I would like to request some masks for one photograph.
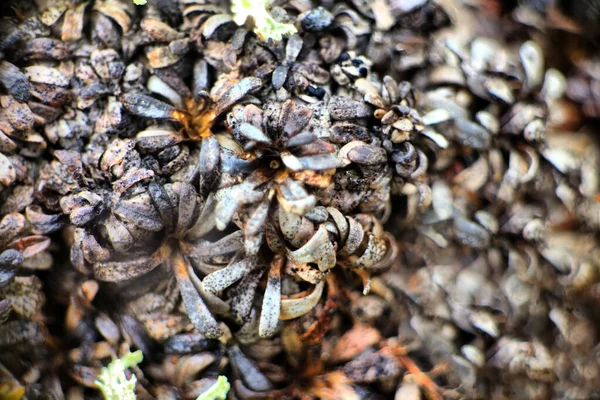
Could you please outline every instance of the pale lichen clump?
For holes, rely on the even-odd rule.
[[[143,360],[143,353],[139,350],[133,353],[129,353],[122,357],[111,362],[107,367],[103,368],[97,379],[96,384],[106,400],[136,400],[135,389],[137,379],[134,374],[129,380],[125,374],[125,370],[138,364]]]
[[[230,384],[225,376],[219,376],[216,382],[204,392],[198,396],[196,400],[225,400],[230,389]]]
[[[275,41],[281,41],[283,37],[296,33],[297,31],[293,24],[285,23],[281,23],[277,21],[270,15],[266,9],[266,0],[232,0],[231,10],[233,14],[233,21],[239,25],[244,25],[249,16],[254,18],[254,31],[261,40],[267,41],[271,38]]]

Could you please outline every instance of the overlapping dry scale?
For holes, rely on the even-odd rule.
[[[334,398],[331,391],[344,398],[506,398],[507,388],[516,387],[513,398],[592,398],[598,390],[596,312],[600,252],[599,153],[596,135],[579,127],[584,118],[597,118],[596,60],[583,51],[551,49],[535,30],[553,29],[525,1],[514,6],[452,1],[280,2],[268,8],[275,20],[294,23],[299,32],[280,41],[262,41],[246,26],[237,26],[226,3],[198,0],[149,2],[141,8],[126,0],[60,1],[17,1],[0,19],[0,392],[24,393],[26,397],[85,398],[98,396],[94,382],[102,366],[131,349],[142,349],[146,362],[136,369],[138,398],[196,398],[224,373],[231,380],[233,398]]]

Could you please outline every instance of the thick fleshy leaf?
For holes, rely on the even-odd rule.
[[[146,257],[135,257],[131,260],[121,261],[115,261],[98,263],[94,264],[94,275],[98,280],[110,282],[117,282],[132,279],[145,274],[151,271],[167,259],[170,254],[170,246],[162,246],[153,254]]]
[[[171,130],[155,128],[150,128],[138,133],[135,140],[137,149],[142,153],[151,153],[174,145],[178,143],[183,139],[181,135]]]
[[[273,336],[277,331],[279,320],[281,305],[281,268],[284,260],[279,256],[275,256],[270,268],[268,276],[267,285],[264,295],[259,323],[259,336],[266,338]]]
[[[123,253],[133,246],[135,242],[134,238],[124,223],[114,216],[112,214],[104,223],[108,237],[114,249],[118,252]]]
[[[143,202],[142,199],[134,198],[133,199],[120,201],[114,209],[114,213],[121,219],[143,229],[157,232],[164,228],[160,216],[154,207],[150,204]]]
[[[264,268],[257,268],[246,275],[238,285],[233,289],[232,296],[231,307],[233,318],[240,324],[246,321],[250,314],[258,285],[264,272]]]
[[[294,251],[288,251],[288,254],[291,259],[297,262],[310,263],[316,263],[321,271],[326,271],[329,269],[334,267],[336,263],[335,249],[329,238],[329,234],[326,227],[322,223],[317,231],[307,243],[302,247]]]
[[[248,123],[242,123],[239,129],[241,134],[252,141],[266,143],[271,143],[271,139],[261,130],[253,125]]]
[[[167,192],[163,186],[155,182],[151,182],[148,187],[148,191],[151,197],[154,206],[158,212],[160,219],[162,223],[169,232],[174,224],[175,208]]]
[[[294,299],[281,299],[281,309],[280,320],[288,320],[297,318],[311,311],[317,304],[321,298],[325,282],[326,281],[320,281],[315,287],[312,293],[305,297]]]
[[[288,240],[292,240],[298,232],[302,224],[302,217],[296,214],[287,211],[282,207],[278,208],[279,225],[282,235]]]
[[[216,114],[217,116],[226,111],[235,104],[247,94],[261,87],[262,85],[262,80],[256,77],[247,77],[242,79],[234,85],[218,99],[217,103]]]
[[[177,281],[181,292],[182,300],[186,309],[190,319],[198,331],[203,334],[208,338],[215,339],[220,337],[223,333],[218,324],[210,312],[195,288],[190,278],[188,270],[188,263],[179,253],[175,253],[172,264]]]
[[[22,263],[23,259],[23,255],[19,251],[12,249],[8,249],[3,252],[0,256],[0,288],[7,284],[16,274],[18,266]]]
[[[4,300],[0,300],[0,325],[7,321],[9,316],[12,309],[11,305],[11,301],[8,299],[2,299]]]
[[[257,260],[253,258],[245,258],[219,270],[214,272],[205,277],[202,282],[203,290],[214,293],[222,291],[236,282],[246,275],[258,265]]]
[[[16,277],[6,285],[0,289],[0,297],[5,298],[10,300],[13,309],[15,313],[24,318],[30,320],[37,320],[41,315],[41,311],[45,301],[45,296],[42,290],[42,284],[40,280],[37,276],[31,276],[27,277]]]
[[[125,109],[133,114],[148,118],[167,119],[173,119],[173,114],[176,110],[173,106],[149,96],[135,93],[129,93],[122,96],[121,100]]]
[[[205,291],[202,286],[202,282],[195,272],[191,265],[188,269],[189,276],[196,289],[209,309],[213,314],[225,315],[229,314],[231,308],[229,304],[225,301],[220,298],[216,295],[210,292]]]
[[[202,140],[200,156],[200,173],[203,174],[215,170],[215,169],[219,163],[220,157],[220,152],[219,143],[216,138],[212,134]]]
[[[206,200],[204,204],[200,214],[197,218],[194,224],[188,231],[186,235],[186,240],[196,240],[201,238],[213,229],[215,228],[216,214],[215,214],[217,202],[213,193],[211,193]]]
[[[348,256],[354,253],[358,249],[362,242],[364,237],[364,231],[361,225],[353,218],[348,218],[348,236],[344,243],[344,245],[339,252],[340,256]]]
[[[243,240],[243,235],[242,231],[236,231],[215,242],[209,242],[203,241],[191,247],[188,248],[192,250],[193,257],[215,257],[234,253],[242,249],[244,245]]]
[[[345,216],[337,209],[332,207],[327,207],[327,211],[333,220],[338,230],[339,234],[340,242],[343,243],[345,242],[349,233],[349,223]]]
[[[356,256],[351,256],[349,259],[353,267],[358,268],[367,268],[381,260],[385,256],[387,248],[385,239],[381,239],[370,233],[368,235],[366,247],[364,251],[360,257]]]
[[[25,320],[13,320],[0,325],[0,348],[6,348],[12,346],[25,344],[31,346],[41,344],[45,338],[44,328],[39,323]]]
[[[331,154],[316,154],[318,155],[306,156],[299,158],[301,164],[303,169],[308,170],[319,171],[341,167],[341,163],[340,162],[335,155]]]
[[[237,345],[227,347],[227,353],[232,365],[236,372],[236,376],[240,377],[246,386],[253,390],[261,392],[265,392],[273,389],[273,386],[267,378],[254,364],[248,357],[247,358]]]
[[[179,195],[178,214],[177,223],[175,227],[175,236],[179,238],[183,237],[193,221],[194,212],[196,208],[197,198],[195,190],[192,185],[185,183],[174,183],[174,190],[179,185]]]
[[[302,185],[291,179],[287,178],[277,186],[277,198],[280,204],[285,210],[299,215],[303,215],[315,207],[316,203],[316,199],[314,195],[309,195]]]

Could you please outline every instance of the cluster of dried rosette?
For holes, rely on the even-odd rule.
[[[593,91],[593,67],[578,70],[586,76],[566,79],[558,70],[548,67],[543,48],[518,27],[508,35],[499,21],[460,1],[388,0],[333,2],[276,2],[268,10],[276,23],[295,24],[296,33],[276,42],[237,25],[227,5],[217,0],[161,0],[138,7],[128,0],[58,1],[35,0],[12,5],[0,20],[0,394],[81,398],[97,395],[95,379],[104,364],[136,347],[144,352],[145,363],[135,369],[139,398],[195,398],[223,373],[231,377],[234,398],[332,398],[331,391],[353,398],[417,398],[503,397],[503,391],[518,379],[523,397],[540,399],[561,391],[585,396],[593,392],[600,367],[584,357],[597,348],[591,304],[597,298],[600,216],[599,150],[590,134],[569,133],[574,105],[563,98],[564,92],[576,101],[584,88]],[[585,115],[593,115],[593,101],[586,102]]]

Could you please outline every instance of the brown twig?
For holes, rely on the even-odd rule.
[[[414,378],[417,383],[423,390],[426,396],[429,400],[443,400],[439,393],[439,389],[433,380],[416,365],[406,354],[406,349],[393,345],[389,345],[382,349],[382,352],[387,353],[394,356],[397,360]],[[443,369],[447,366],[443,365],[444,366],[436,366],[433,371],[437,374],[439,369]]]
[[[337,308],[338,294],[339,290],[338,290],[335,277],[332,273],[327,276],[327,288],[328,286],[327,295],[328,297],[323,309],[318,318],[307,330],[300,338],[304,342],[308,344],[313,344],[318,342],[326,334],[330,327],[331,322],[333,318],[333,311]]]

